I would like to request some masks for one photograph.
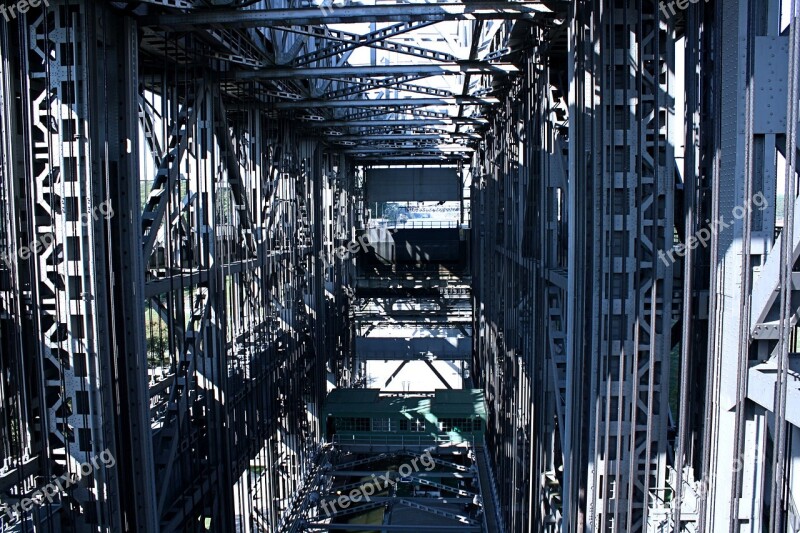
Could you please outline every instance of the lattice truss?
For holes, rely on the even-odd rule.
[[[145,252],[150,317],[157,317],[149,348],[153,388],[164,391],[151,398],[155,425],[163,425],[156,439],[157,467],[164,468],[158,511],[187,480],[169,478],[181,457],[177,436],[198,415],[192,406],[201,398],[217,395],[220,372],[234,398],[229,408],[233,432],[254,442],[232,442],[242,461],[256,451],[254,465],[264,473],[240,484],[242,499],[257,494],[266,505],[252,507],[252,519],[276,525],[281,509],[298,489],[299,479],[319,439],[317,422],[305,407],[321,394],[314,331],[313,315],[333,304],[315,288],[313,276],[332,277],[335,273],[322,271],[320,237],[331,247],[333,232],[346,224],[340,211],[334,220],[322,220],[328,235],[314,235],[314,219],[346,194],[344,179],[328,160],[323,169],[314,145],[291,134],[288,123],[276,123],[251,105],[225,112],[222,98],[206,85],[191,86],[183,96],[146,91],[140,105],[142,130],[152,154],[158,154],[160,145],[169,148],[151,164],[155,174],[143,211],[144,244],[153,243]],[[203,350],[219,335],[226,366],[214,368]],[[259,434],[269,438],[264,449],[254,448]],[[216,306],[209,294],[213,282],[217,287]],[[174,111],[164,101],[180,102]],[[255,389],[252,384],[266,381],[270,384]],[[170,126],[163,117],[175,116]]]
[[[106,271],[102,265],[92,268],[106,250],[100,236],[112,210],[101,182],[93,178],[93,158],[97,156],[87,137],[89,101],[86,97],[88,70],[87,30],[76,8],[55,12],[31,11],[19,34],[12,37],[9,26],[4,26],[2,47],[4,59],[11,56],[12,41],[19,47],[18,63],[25,85],[16,85],[18,73],[3,72],[4,115],[14,109],[21,115],[21,124],[4,117],[3,142],[3,189],[8,201],[5,214],[7,274],[4,300],[5,318],[17,325],[11,338],[4,339],[4,359],[19,380],[11,386],[9,399],[17,395],[16,403],[10,404],[3,440],[7,446],[4,455],[4,502],[11,507],[56,476],[71,490],[59,491],[26,517],[34,524],[42,523],[49,514],[63,508],[77,526],[95,523],[100,514],[114,512],[112,475],[99,466],[88,475],[80,466],[113,445],[105,419],[112,416],[102,398],[108,348],[102,333],[105,322],[97,312],[107,304],[103,289]],[[13,523],[26,514],[25,510],[3,517]]]
[[[507,487],[500,479],[502,499],[513,502],[504,518],[510,530],[524,529],[529,518],[541,530],[640,531],[652,526],[647,511],[661,508],[658,520],[665,520],[669,417],[667,389],[673,313],[672,269],[657,261],[657,251],[671,247],[673,227],[674,163],[670,134],[672,116],[670,27],[658,17],[656,2],[587,2],[574,9],[574,89],[569,84],[565,27],[532,31],[533,50],[524,68],[526,82],[512,87],[505,108],[500,108],[480,153],[473,211],[481,213],[480,245],[473,262],[482,268],[474,307],[482,311],[475,326],[484,329],[477,346],[481,376],[494,417],[493,443],[499,470],[509,472]],[[567,94],[574,90],[576,113],[568,113]],[[571,314],[567,304],[577,296],[585,301]],[[570,285],[570,271],[575,272],[577,285]],[[570,508],[562,509],[562,499],[569,499]]]
[[[250,528],[274,529],[297,489],[321,438],[316,408],[324,399],[326,371],[342,372],[333,356],[348,344],[349,265],[331,251],[351,239],[353,167],[345,158],[325,151],[318,142],[301,137],[292,123],[275,119],[252,101],[242,102],[230,87],[187,67],[205,54],[208,44],[182,38],[158,43],[143,33],[141,44],[134,21],[93,2],[73,2],[30,13],[2,29],[2,57],[14,59],[3,73],[2,174],[4,253],[16,255],[21,244],[41,240],[41,250],[3,268],[3,367],[20,381],[3,379],[4,403],[2,502],[13,504],[62,473],[75,482],[21,518],[40,525],[52,518],[80,529],[93,524],[117,532],[125,516],[149,530],[200,521],[223,531],[248,522]],[[263,44],[244,33],[209,31],[225,61],[264,56]],[[75,471],[105,449],[116,455],[116,467],[99,467],[78,482]],[[121,485],[117,472],[135,476],[130,486]],[[125,360],[119,351],[123,337],[131,344]],[[135,246],[114,237],[132,233]],[[139,378],[145,388],[133,393]]]
[[[364,185],[353,162],[458,163],[472,165],[475,373],[489,403],[489,449],[499,472],[500,521],[510,530],[627,531],[743,527],[798,528],[791,458],[797,456],[796,300],[798,243],[795,159],[797,74],[798,19],[784,28],[778,0],[696,3],[668,23],[656,1],[515,2],[499,14],[478,1],[446,13],[421,4],[332,7],[333,13],[283,2],[256,2],[263,24],[241,9],[209,10],[208,3],[184,0],[103,3],[74,0],[36,9],[0,25],[0,242],[5,259],[0,266],[0,501],[13,506],[58,475],[72,482],[21,518],[39,529],[54,518],[74,529],[122,530],[122,521],[146,531],[198,523],[216,530],[268,531],[292,522],[317,472],[318,413],[327,381],[352,386],[355,374],[349,346],[352,265],[332,252],[352,239]],[[782,227],[773,206],[744,220],[674,265],[662,262],[658,253],[701,230],[710,218],[749,201],[759,189],[776,204],[781,179],[786,198]],[[687,34],[685,197],[676,193],[672,45],[677,30]],[[681,351],[676,453],[672,454],[668,397],[673,352]],[[78,479],[80,465],[108,448],[118,461]],[[359,22],[382,9],[380,28],[340,30],[327,20]],[[349,59],[374,49],[369,65],[355,68]],[[471,20],[452,31],[438,23]],[[704,495],[697,484],[710,480],[712,489]],[[446,46],[426,49],[424,37]],[[465,9],[488,12],[468,20]]]
[[[465,531],[482,531],[483,510],[473,502],[482,502],[483,490],[489,489],[481,486],[478,477],[477,453],[483,454],[483,450],[470,449],[451,455],[417,451],[408,448],[379,452],[352,451],[327,444],[318,456],[312,469],[307,473],[304,486],[287,518],[294,519],[291,523],[287,521],[285,530],[289,532],[306,531],[324,531],[347,524],[348,519],[370,511],[380,510],[388,514],[408,515],[418,512],[430,519],[427,527],[459,528]],[[352,494],[353,489],[371,496],[345,508],[336,508],[336,501],[343,494]],[[416,472],[404,477],[397,470],[407,462],[421,459],[428,462],[424,473]],[[458,484],[448,483],[453,477],[460,480]],[[439,492],[439,497],[430,497],[429,492]]]
[[[548,43],[528,52],[519,60],[524,75],[508,88],[508,98],[490,122],[490,133],[475,158],[472,204],[477,238],[473,256],[476,321],[476,363],[480,379],[487,392],[493,430],[488,439],[498,470],[509,474],[498,477],[500,498],[514,503],[504,508],[503,522],[508,530],[559,531],[561,526],[563,469],[562,446],[566,389],[566,310],[564,304],[567,292],[566,175],[567,171],[566,92],[559,70],[565,62],[565,34],[563,25],[551,28],[531,29],[528,41]]]
[[[617,2],[594,5],[592,25],[585,25],[580,10],[590,6],[577,6],[575,25],[585,43],[576,50],[575,63],[582,73],[578,80],[578,116],[572,116],[579,138],[571,138],[575,185],[581,197],[586,189],[590,196],[576,199],[573,207],[586,213],[585,228],[578,217],[570,230],[586,236],[569,268],[585,268],[594,273],[587,282],[582,322],[583,336],[573,346],[587,351],[573,373],[589,390],[573,394],[572,413],[584,428],[570,437],[583,443],[583,468],[574,465],[570,481],[577,488],[586,484],[586,528],[607,531],[643,530],[648,524],[648,511],[663,504],[666,486],[669,362],[671,347],[672,268],[658,261],[658,250],[671,247],[673,222],[674,159],[669,130],[674,111],[670,96],[673,59],[668,45],[671,30],[660,18],[656,2]],[[591,149],[588,161],[580,143]],[[578,472],[587,467],[586,478]]]

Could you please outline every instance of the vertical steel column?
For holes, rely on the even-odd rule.
[[[51,478],[54,465],[51,460],[48,424],[41,422],[46,418],[45,387],[42,358],[36,356],[40,343],[36,321],[38,317],[32,313],[30,290],[33,266],[30,254],[23,258],[22,251],[28,248],[31,241],[29,220],[25,214],[29,189],[25,176],[29,173],[22,126],[16,118],[25,113],[20,101],[21,85],[20,51],[25,49],[17,44],[20,33],[18,24],[0,24],[0,133],[0,251],[2,259],[0,263],[0,398],[0,458],[0,492],[4,506],[0,511],[0,529],[19,526],[19,518],[11,509],[37,487]],[[62,496],[58,494],[48,503],[21,518],[34,527],[49,527],[54,514],[57,522]],[[39,10],[33,9],[27,17],[32,20],[39,16]],[[19,24],[28,22],[23,16]]]
[[[702,499],[700,531],[714,531],[726,528],[760,532],[764,496],[760,479],[764,474],[762,464],[768,441],[763,413],[747,404],[749,368],[755,359],[768,355],[770,341],[753,342],[751,315],[758,314],[751,306],[759,304],[751,280],[758,279],[752,268],[761,263],[773,240],[773,211],[754,210],[754,196],[766,193],[771,204],[775,188],[776,135],[784,129],[769,108],[776,103],[770,94],[775,83],[775,72],[766,72],[776,66],[780,56],[779,17],[780,3],[772,0],[744,0],[718,6],[716,10],[719,54],[716,63],[719,88],[714,94],[715,159],[712,220],[719,225],[712,253],[710,314],[711,318],[707,385],[705,450],[702,476],[708,487]]]
[[[571,36],[570,97],[570,248],[568,341],[569,395],[567,410],[565,496],[570,506],[566,513],[570,531],[638,531],[656,526],[650,510],[665,506],[670,342],[672,308],[672,267],[659,260],[659,252],[672,247],[674,163],[670,132],[673,59],[667,43],[672,39],[665,23],[659,20],[658,5],[655,1],[598,2],[576,2]]]
[[[106,120],[106,128],[94,130],[97,145],[104,149],[99,171],[106,179],[114,217],[108,226],[110,244],[107,256],[100,261],[107,261],[106,284],[110,293],[107,314],[111,334],[110,355],[114,363],[109,366],[105,379],[111,378],[106,386],[113,392],[115,410],[112,418],[116,421],[116,472],[124,482],[119,485],[121,520],[132,531],[148,532],[157,530],[155,475],[153,455],[144,325],[141,321],[131,318],[144,316],[144,273],[141,240],[139,138],[137,114],[138,92],[138,39],[136,22],[105,10],[98,13],[96,26],[106,47],[95,59],[94,64],[104,65],[103,90],[98,90],[92,105],[97,117]]]
[[[33,304],[38,321],[41,357],[44,361],[45,384],[48,392],[47,419],[56,471],[81,479],[69,492],[68,505],[70,520],[77,528],[96,528],[103,531],[119,531],[122,517],[119,507],[119,479],[114,468],[96,467],[89,476],[82,466],[106,450],[116,453],[111,351],[113,344],[106,318],[110,298],[107,257],[111,212],[109,198],[107,135],[115,127],[100,110],[99,102],[105,102],[106,70],[94,71],[99,59],[125,53],[109,40],[102,22],[103,9],[90,2],[77,2],[54,5],[47,9],[52,16],[31,18],[22,30],[24,49],[30,49],[22,65],[26,83],[22,92],[27,166],[26,173],[30,194],[27,209],[31,237],[53,243],[33,258],[35,277]]]

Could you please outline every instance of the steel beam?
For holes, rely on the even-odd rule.
[[[413,152],[424,152],[429,154],[448,153],[466,153],[476,151],[471,147],[459,145],[451,145],[417,146],[411,145],[407,146],[399,145],[388,145],[384,147],[358,147],[342,150],[342,153],[349,154],[372,154],[370,153],[383,154]]]
[[[248,71],[238,71],[233,74],[234,80],[311,79],[315,78],[380,77],[405,75],[424,76],[437,76],[469,74],[487,74],[504,75],[514,73],[518,71],[517,67],[511,63],[488,63],[464,61],[462,62],[441,63],[426,65],[345,65],[337,67],[312,67],[276,68]]]
[[[373,155],[361,155],[351,156],[355,160],[364,165],[423,165],[453,164],[459,162],[464,162],[468,160],[468,156],[452,154],[448,156],[424,154],[403,156],[395,155],[382,157]]]
[[[399,106],[403,107],[446,106],[454,104],[467,105],[494,105],[500,101],[495,98],[463,97],[447,97],[445,98],[423,98],[389,99],[364,99],[342,100],[305,100],[275,103],[273,107],[280,110],[291,109],[325,108],[346,108]]]
[[[150,20],[145,21],[148,25],[181,30],[190,30],[202,26],[228,27],[239,28],[296,25],[308,25],[377,22],[407,22],[419,20],[436,21],[509,19],[530,18],[539,15],[551,14],[552,10],[546,6],[544,2],[534,1],[506,2],[477,1],[468,3],[456,2],[446,2],[434,4],[409,4],[342,6],[328,11],[318,8],[231,10],[197,10],[189,14],[155,16]]]
[[[310,124],[311,127],[372,127],[385,126],[390,127],[394,126],[399,127],[409,126],[413,127],[432,126],[446,126],[456,124],[463,124],[480,125],[486,123],[485,119],[479,118],[465,118],[453,117],[446,119],[432,119],[428,118],[408,119],[401,119],[393,120],[389,119],[369,120],[326,120]]]
[[[450,97],[455,95],[449,90],[439,89],[422,85],[403,83],[402,79],[406,78],[413,79],[420,79],[420,76],[409,76],[407,77],[390,78],[374,82],[367,80],[358,80],[343,78],[337,78],[335,81],[350,85],[346,87],[326,94],[320,98],[327,99],[335,99],[350,95],[359,94],[384,88],[391,88],[396,91],[422,94],[426,94],[430,96]]]
[[[389,133],[377,135],[365,135],[361,136],[355,135],[326,135],[330,141],[335,142],[339,141],[350,142],[358,141],[362,142],[373,141],[377,141],[390,142],[403,140],[420,141],[450,141],[454,139],[468,138],[475,139],[481,138],[476,134],[442,132],[438,133],[425,134],[421,133],[417,134],[412,133],[408,134],[404,133],[396,134]]]
[[[373,80],[341,78],[335,78],[335,81],[348,84],[348,86],[325,93],[320,97],[325,98],[339,98],[356,94],[360,94],[372,90],[376,90],[389,87],[394,87],[399,88],[404,87],[412,92],[417,92],[412,89],[419,86],[406,83],[429,77],[425,75],[403,75],[399,76],[389,77],[378,80]]]
[[[429,21],[416,21],[418,22],[403,23],[371,32],[365,35],[361,35],[328,28],[324,28],[326,38],[336,39],[338,43],[309,53],[294,60],[293,65],[298,66],[313,63],[328,57],[339,55],[363,46],[367,46],[392,52],[410,55],[421,58],[447,62],[458,60],[453,55],[392,41],[388,38],[429,26],[434,23]]]
[[[340,524],[331,524],[312,522],[303,526],[307,529],[337,530],[344,531],[375,531],[376,525]],[[479,532],[483,531],[482,527],[463,524],[454,526],[444,525],[435,525],[435,531],[454,531]],[[425,530],[424,526],[418,525],[401,525],[383,524],[378,527],[386,531],[406,531],[418,533]]]
[[[657,0],[576,1],[571,28],[578,42],[570,52],[569,213],[567,348],[567,387],[564,478],[565,529],[571,531],[655,531],[665,521],[669,416],[668,389],[672,343],[668,324],[672,316],[673,265],[658,261],[658,253],[672,248],[674,183],[674,102],[670,94],[674,89],[673,28],[661,20]]]

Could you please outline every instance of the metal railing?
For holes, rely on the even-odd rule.
[[[464,439],[455,439],[450,436],[423,434],[419,435],[397,434],[383,434],[375,433],[359,435],[355,434],[340,434],[338,433],[333,435],[332,442],[334,446],[340,445],[351,446],[367,446],[382,445],[403,447],[410,446],[440,446],[463,445],[469,443]]]
[[[411,218],[404,221],[400,220],[390,221],[385,220],[381,221],[370,221],[367,225],[367,229],[376,228],[399,229],[445,229],[450,228],[469,227],[461,224],[456,220],[437,220],[417,219]]]

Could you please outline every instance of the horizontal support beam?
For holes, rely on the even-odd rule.
[[[348,65],[337,67],[315,67],[273,68],[249,71],[245,70],[234,72],[233,77],[237,80],[308,79],[313,78],[383,77],[404,75],[425,76],[459,75],[464,74],[478,75],[482,74],[491,75],[506,75],[518,72],[517,67],[510,63],[488,63],[473,61],[419,65],[362,65],[358,66]]]
[[[760,272],[755,278],[753,282],[750,324],[751,332],[755,332],[756,326],[761,323],[766,322],[779,294],[780,267],[782,262],[781,247],[786,232],[782,232],[775,241]],[[791,248],[793,262],[797,260],[800,255],[800,217],[794,217]],[[794,200],[794,208],[797,212],[800,208],[800,196]]]
[[[340,136],[332,135],[327,135],[328,139],[334,142],[338,141],[347,142],[370,141],[384,141],[389,142],[403,140],[414,140],[418,141],[429,140],[451,140],[457,138],[465,138],[480,139],[480,136],[476,134],[456,133],[451,134],[444,132],[445,133],[423,134],[405,134],[407,133],[397,134],[365,135],[361,136],[355,135],[344,135]]]
[[[437,503],[466,504],[471,504],[474,500],[473,498],[459,497],[434,498],[430,497],[414,497],[406,496],[401,499],[408,501],[425,504]],[[377,502],[397,502],[400,498],[393,496],[370,496],[371,500]],[[329,502],[338,500],[341,495],[331,493],[323,496],[320,500]],[[351,486],[347,484],[346,488],[340,487],[333,487],[333,489],[346,493]],[[360,482],[356,484],[351,484],[357,487],[369,484],[369,481]],[[446,502],[441,501],[446,498]]]
[[[355,524],[335,524],[313,523],[309,523],[304,527],[315,529],[323,529],[328,530],[333,529],[343,531],[372,531],[379,529],[382,531],[407,531],[417,533],[421,531],[425,531],[425,528],[419,525],[400,525],[382,524],[378,526],[366,524],[361,525]],[[435,526],[436,531],[480,532],[483,529],[479,526],[471,526],[463,524],[451,526],[439,525]]]
[[[172,29],[189,30],[202,26],[212,25],[216,27],[237,29],[255,27],[380,22],[443,21],[468,20],[494,20],[528,18],[553,12],[540,1],[505,2],[501,1],[477,1],[468,3],[454,2],[431,4],[413,4],[325,6],[317,8],[230,10],[197,10],[192,13],[151,17],[149,25]]]
[[[451,479],[470,479],[476,476],[477,472],[466,471],[464,472],[417,472],[405,477],[442,479],[446,478]],[[326,472],[325,476],[365,477],[367,477],[379,472],[375,470],[334,470]],[[403,476],[391,474],[388,479],[397,480]]]
[[[480,125],[485,123],[486,119],[479,119],[452,117],[453,118],[441,119],[420,118],[414,119],[401,119],[393,120],[389,119],[371,120],[333,120],[321,121],[309,124],[313,127],[375,127],[388,126],[393,127],[408,126],[413,127],[436,126],[447,126],[456,124],[469,125]]]
[[[475,97],[442,97],[438,98],[363,99],[341,100],[305,100],[278,102],[272,106],[276,109],[338,108],[367,107],[402,106],[431,106],[464,105],[490,105],[499,104],[499,99],[492,97],[485,98]]]
[[[464,154],[432,155],[400,156],[381,157],[374,154],[366,154],[352,157],[361,164],[366,165],[398,166],[407,165],[432,165],[455,164],[459,161],[465,161],[470,158]]]
[[[356,141],[364,136],[374,135],[376,136],[389,135],[437,135],[448,136],[456,138],[473,138],[478,139],[482,137],[479,134],[471,132],[458,132],[450,131],[444,127],[408,127],[400,129],[392,125],[380,126],[362,130],[357,133],[345,133],[337,129],[330,128],[322,134],[331,137],[354,137]]]
[[[777,384],[777,370],[774,362],[757,365],[749,369],[748,376],[747,397],[758,404],[769,412],[775,413],[775,392]],[[786,421],[800,429],[800,376],[795,372],[789,370],[786,405]]]
[[[429,143],[434,142],[452,142],[457,138],[444,134],[405,134],[399,133],[394,135],[390,134],[356,136],[350,135],[346,136],[326,135],[329,141],[335,144],[343,144],[352,146],[357,144],[372,145],[382,145],[383,143],[390,144],[402,141],[416,141],[418,142],[425,141]]]
[[[385,337],[357,337],[355,341],[355,350],[357,358],[361,360],[443,360],[450,361],[470,359],[472,354],[472,338],[446,337],[403,338]]]
[[[421,146],[387,146],[383,147],[378,147],[372,146],[360,148],[359,147],[342,150],[342,153],[349,154],[384,154],[389,155],[393,154],[418,153],[423,153],[431,155],[435,155],[449,153],[455,153],[464,154],[474,152],[474,148],[460,145],[446,146],[433,146],[429,147]]]

